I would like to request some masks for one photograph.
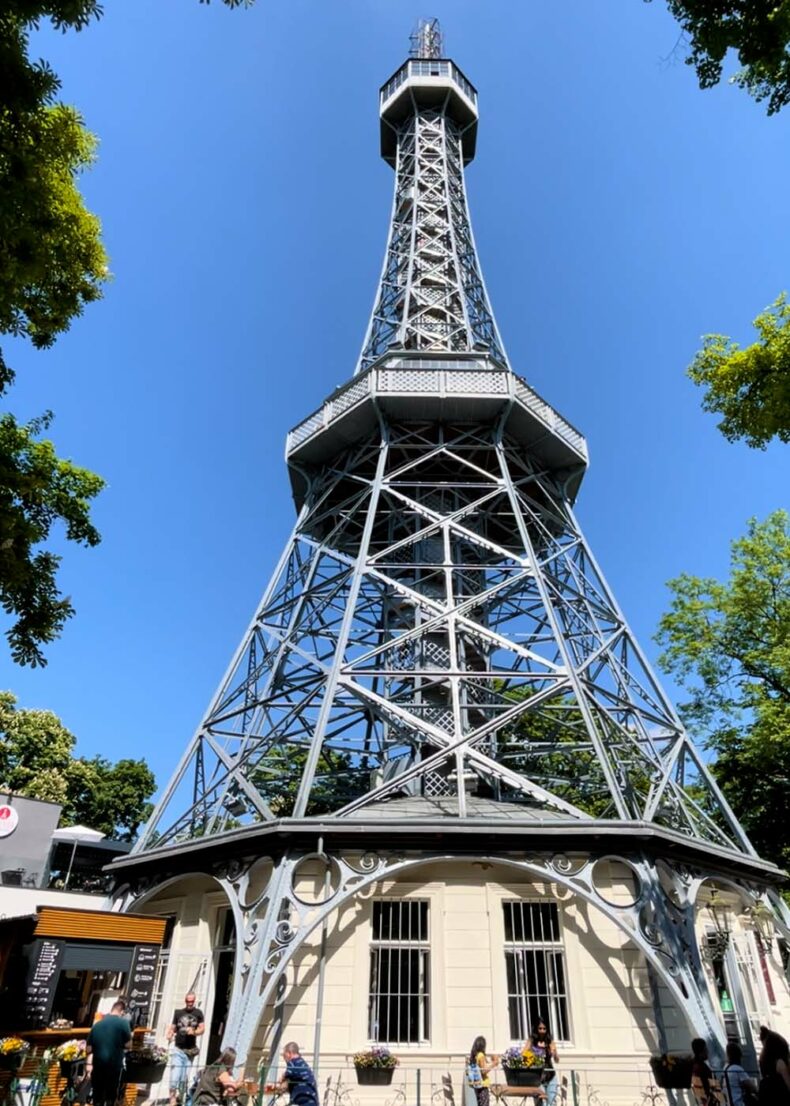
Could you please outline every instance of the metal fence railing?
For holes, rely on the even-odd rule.
[[[490,1076],[491,1106],[528,1106],[540,1102],[555,1106],[698,1106],[691,1088],[662,1089],[658,1085],[646,1059],[639,1063],[599,1064],[582,1067],[559,1064],[556,1084],[547,1097],[543,1088],[510,1087],[501,1069],[496,1069]],[[476,1100],[465,1079],[465,1057],[459,1056],[448,1063],[432,1066],[420,1066],[402,1062],[392,1072],[390,1082],[373,1084],[360,1081],[350,1056],[343,1064],[320,1062],[315,1066],[320,1106],[475,1106]],[[235,1073],[242,1087],[236,1099],[238,1106],[287,1106],[288,1095],[268,1091],[269,1080],[282,1071],[282,1064],[271,1070],[263,1063]],[[158,1104],[169,1099],[170,1080],[168,1067],[159,1083],[141,1089],[143,1103]],[[194,1088],[200,1070],[195,1065],[190,1076],[190,1086],[181,1087],[181,1106],[191,1106],[190,1088]],[[714,1070],[714,1078],[720,1089],[720,1106],[730,1106],[725,1074]],[[749,1073],[757,1081],[757,1073]]]

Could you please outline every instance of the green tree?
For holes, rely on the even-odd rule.
[[[743,88],[757,101],[767,101],[767,114],[776,113],[790,101],[790,2],[786,0],[667,0],[668,9],[678,22],[690,47],[686,63],[695,67],[700,87],[704,89],[717,85],[722,78],[725,58],[729,51],[736,52],[741,69],[731,78],[731,82]]]
[[[762,522],[751,520],[746,535],[732,543],[731,572],[727,581],[683,575],[669,582],[673,597],[670,609],[661,620],[657,637],[664,650],[659,662],[690,694],[690,700],[681,708],[685,720],[717,756],[711,769],[760,854],[783,866],[790,864],[790,824],[781,812],[786,808],[790,771],[790,515],[778,510]]]
[[[39,439],[40,432],[48,425],[49,415],[21,426],[11,414],[0,415],[0,601],[5,612],[16,618],[6,635],[15,661],[33,666],[46,663],[40,645],[57,637],[65,622],[74,613],[70,599],[61,595],[56,582],[56,573],[61,557],[40,548],[55,522],[64,523],[68,540],[90,546],[98,543],[100,536],[90,521],[89,500],[96,496],[103,485],[101,477],[58,457],[51,442]]]
[[[705,335],[703,348],[697,353],[688,371],[694,383],[706,389],[703,399],[703,409],[724,416],[718,427],[729,441],[744,439],[752,447],[764,448],[774,437],[786,443],[790,440],[790,307],[784,292],[773,304],[758,315],[753,324],[759,336],[757,341],[743,349],[730,338],[717,334]]]
[[[148,817],[151,807],[147,801],[155,788],[154,776],[144,760],[123,759],[113,764],[99,756],[88,759],[75,756],[76,739],[52,711],[17,708],[17,698],[8,691],[0,694],[0,789],[31,797],[62,804],[61,825],[86,824],[110,836],[126,840],[134,839],[142,822]]]
[[[0,314],[0,334],[28,339],[37,349],[50,347],[87,305],[100,297],[109,272],[98,218],[87,209],[78,188],[78,177],[94,161],[96,141],[75,109],[56,101],[60,82],[47,62],[30,58],[30,31],[47,18],[61,31],[80,31],[103,13],[98,0],[4,0],[0,7]],[[7,635],[15,662],[34,665],[46,663],[41,647],[58,636],[74,609],[69,599],[62,596],[56,582],[60,557],[40,548],[55,523],[64,522],[67,540],[93,546],[101,537],[90,521],[90,502],[104,486],[99,476],[58,457],[51,442],[39,438],[51,421],[51,413],[22,425],[8,412],[0,418],[0,602],[6,614],[16,619]],[[13,381],[14,373],[0,352],[0,397]],[[223,0],[231,8],[246,0]]]
[[[532,780],[544,788],[594,817],[612,816],[612,802],[602,769],[591,746],[584,720],[573,697],[563,696],[544,703],[542,707],[522,714],[503,729],[499,736],[498,758],[509,767]],[[531,696],[528,690],[518,689],[504,692],[504,699],[515,703]]]

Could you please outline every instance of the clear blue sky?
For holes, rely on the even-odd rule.
[[[587,435],[593,461],[578,504],[581,521],[627,615],[652,657],[655,625],[668,600],[664,582],[676,573],[726,574],[729,542],[747,522],[787,503],[788,452],[725,444],[683,372],[703,333],[718,330],[749,340],[751,318],[790,283],[790,111],[772,119],[733,86],[700,93],[689,67],[660,63],[676,45],[677,29],[661,1],[433,0],[428,8],[411,0],[260,0],[247,12],[188,0],[107,0],[104,20],[79,34],[39,33],[35,45],[63,78],[63,98],[76,104],[101,140],[100,161],[83,182],[89,204],[102,218],[115,281],[51,352],[8,347],[19,376],[10,406],[23,417],[51,407],[58,450],[103,474],[109,483],[95,511],[105,541],[96,551],[67,550],[61,577],[78,610],[43,670],[17,669],[2,651],[0,679],[26,706],[52,708],[75,733],[83,754],[146,755],[163,785],[206,705],[250,616],[294,520],[282,452],[285,433],[353,371],[380,269],[391,199],[392,172],[378,157],[377,88],[404,59],[417,17],[439,15],[451,55],[480,89],[481,121],[477,160],[467,172],[474,228],[493,305],[514,368]]]

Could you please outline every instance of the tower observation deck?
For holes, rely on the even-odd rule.
[[[395,171],[394,200],[382,273],[358,363],[348,380],[287,435],[286,457],[298,515],[293,531],[232,661],[131,855],[112,866],[130,904],[155,885],[198,870],[220,880],[233,906],[239,948],[225,1038],[245,1056],[285,966],[315,926],[360,890],[420,862],[475,857],[520,866],[527,877],[587,899],[624,929],[703,1036],[724,1038],[709,995],[695,936],[695,894],[713,873],[751,899],[778,880],[777,869],[759,859],[652,672],[583,535],[572,508],[588,461],[585,438],[511,369],[485,288],[471,230],[463,172],[476,153],[477,90],[444,51],[436,21],[421,24],[410,56],[380,90],[381,153]],[[639,889],[626,905],[596,891],[597,865],[614,851],[630,867]],[[326,865],[325,897],[310,907],[302,895],[299,871],[306,859]],[[254,894],[249,871],[262,860],[272,873]]]

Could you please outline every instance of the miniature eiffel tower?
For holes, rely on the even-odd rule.
[[[530,813],[554,810],[583,821],[593,817],[652,823],[723,847],[751,851],[736,821],[647,664],[585,540],[572,509],[588,461],[585,439],[510,368],[481,276],[467,206],[463,169],[475,155],[478,93],[454,63],[443,59],[439,25],[430,20],[413,37],[413,55],[381,89],[381,154],[395,169],[395,199],[382,276],[356,375],[288,435],[287,457],[298,514],[297,524],[233,661],[138,846],[138,850],[283,817],[349,816],[369,804],[420,798],[440,801],[442,812],[470,818],[500,802]]]
[[[585,898],[621,925],[702,1034],[724,1040],[707,988],[695,936],[695,900],[704,881],[719,872],[747,895],[761,895],[778,877],[755,853],[654,675],[589,548],[573,510],[588,461],[586,439],[511,369],[483,281],[469,219],[464,174],[476,151],[477,91],[444,51],[437,23],[421,23],[410,56],[380,91],[381,153],[395,171],[394,203],[382,274],[356,373],[287,436],[286,455],[297,513],[296,524],[237,652],[131,856],[115,865],[131,903],[175,871],[203,870],[220,879],[234,905],[246,956],[237,967],[226,1038],[245,1056],[284,966],[311,930],[358,890],[432,857],[490,856]],[[595,889],[596,863],[615,852],[630,863],[640,889],[628,906],[615,906]],[[319,855],[338,877],[318,907],[300,899],[295,874],[304,857]],[[251,895],[248,868],[261,856],[271,857],[275,869],[265,891]],[[361,840],[367,853],[354,861],[347,850]]]

